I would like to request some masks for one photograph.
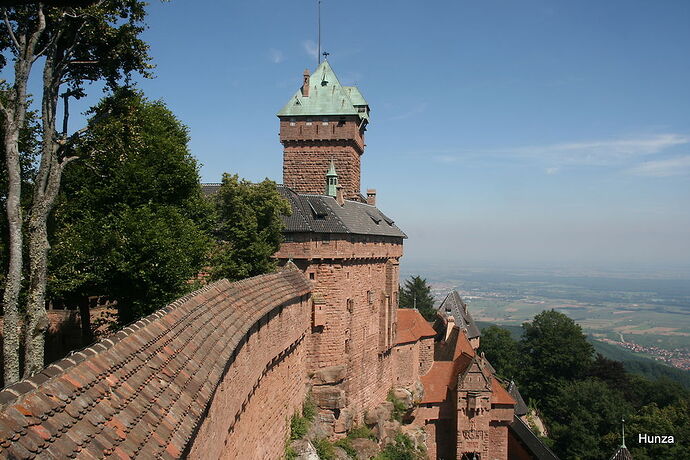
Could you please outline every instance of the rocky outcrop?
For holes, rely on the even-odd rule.
[[[369,439],[363,438],[356,438],[351,441],[351,444],[355,451],[357,452],[356,457],[357,460],[367,460],[371,459],[376,456],[379,452],[379,448],[378,444],[374,441]]]
[[[291,446],[292,450],[296,453],[296,460],[319,460],[319,457],[315,448],[313,444],[309,441],[305,439],[298,440],[292,441]]]
[[[314,372],[311,377],[311,383],[314,385],[330,385],[337,384],[343,381],[346,375],[346,365],[339,365],[337,366],[332,366],[320,369]]]
[[[346,405],[346,400],[345,391],[335,386],[314,386],[312,389],[312,397],[315,404],[322,409],[343,409]]]

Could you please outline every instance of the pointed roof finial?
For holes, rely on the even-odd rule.
[[[625,448],[626,447],[625,442],[625,420],[623,416],[622,421],[622,443],[621,447]]]
[[[328,196],[336,197],[337,195],[338,178],[333,159],[330,162],[329,168],[326,174],[326,187],[325,194]]]

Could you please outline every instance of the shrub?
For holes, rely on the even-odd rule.
[[[387,395],[387,400],[391,402],[393,406],[392,418],[397,421],[402,423],[403,416],[406,412],[405,404],[401,401],[397,399],[394,395],[392,390],[389,390],[388,397]]]
[[[284,460],[296,460],[297,456],[297,454],[295,450],[290,446],[286,446],[284,454]]]
[[[335,450],[333,444],[326,439],[319,439],[315,441],[314,440],[313,444],[316,450],[320,460],[335,460]]]
[[[352,438],[344,438],[337,441],[334,444],[335,447],[339,447],[343,449],[349,457],[353,458],[357,458],[357,452],[352,445]]]
[[[292,417],[290,423],[290,439],[295,440],[303,438],[306,434],[309,428],[309,424],[310,424],[308,419],[299,415],[296,412]]]
[[[302,416],[310,422],[313,421],[317,411],[317,408],[310,394],[308,394],[304,402],[302,409]]]
[[[365,426],[357,426],[353,427],[347,435],[347,437],[351,439],[362,438],[373,440],[377,440],[377,439],[373,432],[369,427]]]
[[[414,447],[414,442],[409,437],[402,433],[398,433],[395,438],[394,442],[387,445],[376,458],[376,460],[420,460],[425,458],[424,452],[420,449]]]

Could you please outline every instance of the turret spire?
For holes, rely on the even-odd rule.
[[[330,162],[329,168],[326,174],[326,187],[325,194],[329,196],[336,197],[337,194],[338,178],[333,159]]]

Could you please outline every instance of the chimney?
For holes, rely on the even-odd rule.
[[[367,204],[374,206],[376,205],[376,189],[367,189]]]
[[[455,320],[453,316],[449,315],[447,317],[447,321],[445,334],[444,341],[447,341],[452,331],[455,326]]]
[[[308,69],[305,69],[303,76],[303,84],[301,88],[302,96],[305,97],[309,97],[309,95],[310,73]]]
[[[344,200],[345,202],[343,188],[339,183],[336,187],[336,201],[341,207],[344,206]]]

